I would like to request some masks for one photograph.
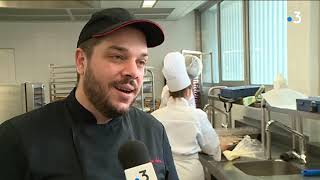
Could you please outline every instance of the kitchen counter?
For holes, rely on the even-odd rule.
[[[209,156],[204,154],[200,154],[199,158],[204,167],[208,173],[214,177],[219,180],[275,180],[319,180],[320,176],[310,177],[306,177],[300,174],[288,175],[261,176],[256,176],[248,175],[243,172],[232,164],[235,162],[249,161],[260,160],[258,159],[240,157],[239,159],[232,161],[227,161],[226,159],[222,159],[222,161],[218,162],[214,160],[213,159],[213,158]],[[279,146],[273,146],[272,149],[273,159],[278,159],[280,153],[284,152],[289,149],[285,149]],[[314,162],[320,163],[320,157],[316,156],[318,157],[310,157],[311,161]],[[294,162],[294,165],[298,166],[303,169],[303,165],[295,164]],[[315,164],[318,166],[311,165],[314,167],[320,168],[319,164]]]

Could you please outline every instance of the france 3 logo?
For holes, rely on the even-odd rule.
[[[302,20],[301,13],[300,11],[293,11],[293,16],[288,16],[287,19],[288,22],[292,22],[296,24],[300,24]]]

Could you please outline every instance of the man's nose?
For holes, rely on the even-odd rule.
[[[125,65],[124,70],[124,75],[129,76],[135,79],[136,78],[138,77],[139,71],[136,61],[134,59],[130,59]]]

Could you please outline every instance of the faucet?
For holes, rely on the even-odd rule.
[[[225,123],[221,123],[221,127],[226,128],[230,127],[228,126],[230,125],[227,125],[232,123],[230,122],[228,117],[229,117],[227,113],[218,108],[211,104],[206,104],[203,109],[203,111],[207,113],[209,120],[212,125],[214,125],[214,120],[213,116],[216,114],[214,112],[216,111],[221,113],[226,116],[225,117],[227,121],[226,125]]]
[[[266,143],[267,158],[270,159],[271,159],[271,134],[270,127],[272,124],[276,124],[283,129],[286,130],[294,135],[299,137],[300,139],[299,143],[300,145],[300,154],[299,154],[293,150],[290,153],[295,157],[300,160],[300,161],[302,164],[306,164],[306,156],[305,151],[306,153],[305,146],[305,138],[303,134],[281,123],[277,121],[273,120],[269,120],[266,125],[265,132],[266,130],[266,139],[267,145]],[[302,143],[301,141],[302,139]]]
[[[232,120],[231,116],[231,112],[227,112],[213,105],[215,100],[219,100],[219,96],[217,96],[216,91],[220,90],[227,87],[228,86],[213,86],[208,90],[208,94],[209,102],[204,106],[203,111],[205,111],[208,115],[209,120],[213,126],[214,120],[215,112],[218,112],[224,115],[226,119],[226,123],[221,123],[221,127],[225,128],[234,127],[234,123]]]

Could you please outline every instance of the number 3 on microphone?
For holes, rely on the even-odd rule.
[[[148,171],[145,170],[140,171],[138,172],[140,173],[143,178],[144,176],[144,179],[142,180],[149,180],[149,177],[147,173],[146,172]]]
[[[157,180],[157,177],[152,164],[151,162],[144,164],[127,169],[125,171],[126,180]]]

